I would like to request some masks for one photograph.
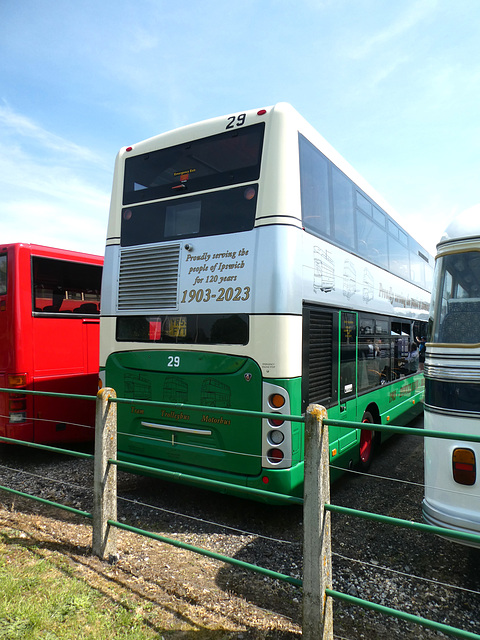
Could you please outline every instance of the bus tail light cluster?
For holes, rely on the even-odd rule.
[[[26,422],[27,418],[27,400],[25,395],[16,393],[10,393],[8,396],[8,406],[9,424],[16,424]],[[8,387],[19,388],[25,387],[27,382],[27,374],[8,374]]]
[[[476,460],[474,451],[468,448],[455,448],[452,455],[453,479],[459,484],[471,486],[475,484],[476,480]]]
[[[278,417],[263,418],[262,423],[262,459],[264,468],[287,468],[292,466],[291,427],[290,421],[285,420],[283,416],[290,413],[290,402],[288,393],[285,389],[267,382],[263,382],[263,412],[278,415]]]

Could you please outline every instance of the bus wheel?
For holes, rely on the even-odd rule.
[[[374,430],[365,429],[360,431],[359,460],[359,467],[361,471],[367,471],[369,468],[373,459],[374,451]],[[373,417],[370,412],[366,411],[362,419],[362,422],[372,424],[374,423]]]

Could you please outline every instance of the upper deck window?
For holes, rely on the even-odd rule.
[[[427,253],[409,236],[382,210],[345,174],[317,148],[301,134],[299,134],[299,161],[302,216],[303,224],[306,230],[392,273],[425,289],[430,290],[432,269]]]
[[[264,123],[259,123],[254,125],[215,135],[147,153],[127,158],[125,162],[125,170],[123,204],[129,204],[153,200],[257,180],[259,176],[264,132]]]
[[[433,322],[431,340],[434,342],[458,344],[475,344],[480,343],[480,252],[475,251],[442,256],[436,262],[434,290],[432,300]]]
[[[122,209],[121,236],[121,246],[130,246],[203,236],[208,236],[248,231],[254,227],[257,197],[257,185],[250,185],[226,189],[163,201],[147,203]]]

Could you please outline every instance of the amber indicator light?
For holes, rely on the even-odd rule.
[[[280,409],[285,403],[285,399],[282,395],[278,394],[272,394],[269,398],[269,403],[272,408]]]

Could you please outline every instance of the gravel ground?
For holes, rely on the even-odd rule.
[[[17,527],[49,548],[61,549],[94,580],[115,580],[126,585],[138,597],[160,604],[165,616],[162,628],[172,629],[164,638],[265,638],[283,640],[301,637],[302,589],[126,532],[119,532],[119,560],[112,566],[90,556],[91,527],[78,517],[0,492],[0,521],[3,527]],[[333,589],[480,634],[480,551],[432,536],[332,513]],[[300,507],[274,507],[119,472],[119,517],[120,521],[296,577],[302,576],[302,512]],[[423,441],[413,436],[394,437],[382,446],[381,455],[376,458],[368,476],[348,474],[332,487],[331,503],[422,522]],[[0,446],[0,484],[91,512],[92,462],[19,447]],[[440,633],[334,601],[334,637],[352,640],[440,638]],[[376,476],[400,479],[409,483],[380,479]],[[50,482],[57,477],[62,483]],[[29,472],[19,474],[17,468]]]

